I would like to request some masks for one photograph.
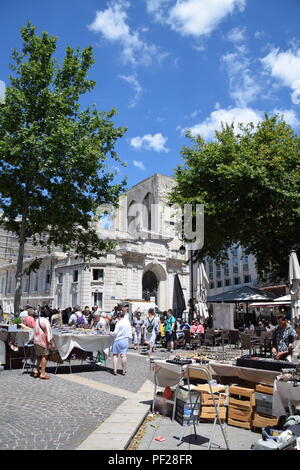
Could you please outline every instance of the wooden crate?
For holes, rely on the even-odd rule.
[[[253,389],[237,386],[234,385],[229,388],[229,406],[240,409],[244,410],[251,409],[255,406],[255,390]]]
[[[248,410],[244,410],[230,406],[229,405],[228,414],[228,425],[230,425],[243,428],[249,430],[252,428],[253,414],[253,408],[249,408]]]
[[[242,428],[249,430],[251,429],[251,423],[247,422],[237,421],[230,418],[228,418],[228,425],[234,426]]]
[[[211,394],[203,392],[201,394],[201,404],[205,406],[214,406],[213,401]],[[226,398],[225,396],[221,396],[220,401],[220,406],[224,406]],[[214,394],[214,398],[217,405],[219,399],[219,395],[218,394]]]
[[[252,427],[255,428],[262,428],[268,426],[275,426],[278,424],[279,418],[270,416],[268,416],[255,412],[254,414],[254,418],[252,423]]]
[[[202,406],[200,412],[200,416],[199,414],[200,419],[205,420],[212,421],[214,420],[216,416],[215,407],[213,406]],[[220,405],[219,410],[219,415],[221,420],[224,421],[226,420],[226,407],[221,407]]]
[[[273,395],[273,387],[272,385],[260,384],[256,384],[255,389],[255,391],[262,393],[267,394]]]

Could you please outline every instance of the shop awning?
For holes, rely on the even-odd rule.
[[[227,291],[217,295],[208,297],[207,301],[212,303],[217,302],[238,303],[260,302],[273,301],[275,294],[266,291],[262,291],[256,288],[248,286],[242,286],[236,289]]]

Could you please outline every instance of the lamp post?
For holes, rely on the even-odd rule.
[[[194,276],[193,263],[193,259],[194,253],[192,249],[188,251],[190,251],[190,259],[186,262],[188,263],[189,261],[190,265],[190,300],[189,305],[190,303],[189,314],[189,323],[193,320],[194,304]],[[182,256],[186,254],[186,249],[184,245],[180,245],[179,252]]]
[[[193,319],[194,311],[194,276],[193,261],[193,257],[194,253],[192,249],[190,251],[190,294],[190,316],[189,321],[190,323]]]

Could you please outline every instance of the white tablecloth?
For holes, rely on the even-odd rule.
[[[295,405],[300,403],[300,385],[294,387],[292,382],[286,382],[280,381],[276,379],[274,382],[273,394],[272,409],[272,414],[277,417],[282,416],[286,414],[285,408],[288,407],[289,403]]]
[[[278,371],[274,371],[259,369],[240,367],[233,365],[223,363],[213,362],[213,361],[209,363],[209,369],[212,375],[216,376],[237,377],[243,380],[255,383],[261,383],[273,385],[275,379],[278,375]]]
[[[211,361],[209,364],[202,365],[202,367],[207,367],[212,376],[237,377],[244,380],[255,383],[273,384],[275,379],[278,375],[278,371],[273,371],[240,367],[233,365]],[[162,360],[156,360],[153,364],[150,378],[155,383],[154,376],[154,372],[156,376],[156,384],[161,387],[172,386],[176,385],[180,379],[184,377],[185,373],[186,365],[181,366],[177,364],[167,363]],[[193,364],[193,366],[197,366],[197,364]]]
[[[168,363],[162,360],[155,360],[152,365],[151,369],[150,380],[158,386],[161,387],[172,386],[177,385],[180,380],[184,375],[187,365],[182,366],[177,364]]]
[[[90,352],[103,351],[107,356],[109,353],[109,349],[112,344],[113,337],[109,335],[91,334],[92,335],[65,334],[65,335],[53,333],[53,339],[58,350],[62,360],[64,360],[68,357],[74,347]]]

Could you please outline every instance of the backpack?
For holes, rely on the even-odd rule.
[[[148,323],[146,328],[148,333],[152,333],[154,326],[154,320],[155,320],[153,317],[152,321],[148,319]]]
[[[79,325],[84,325],[85,323],[83,315],[82,316],[78,316],[76,312],[75,313],[75,314],[77,318],[76,324]]]

